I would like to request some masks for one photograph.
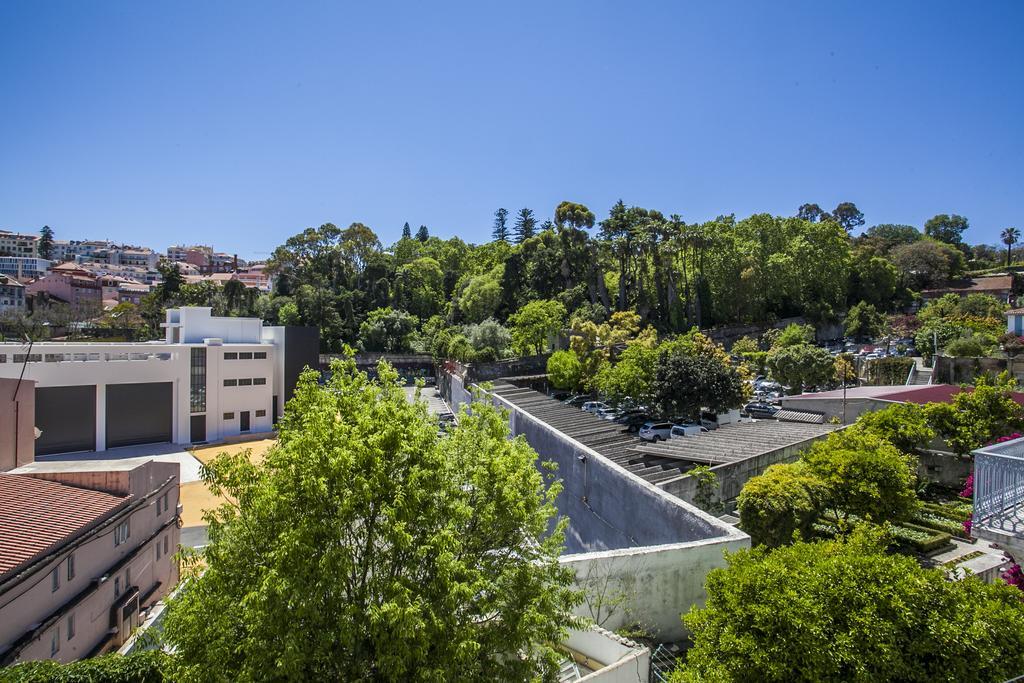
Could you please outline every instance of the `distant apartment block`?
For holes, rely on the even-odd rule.
[[[0,377],[18,378],[24,365],[24,377],[36,382],[35,402],[36,426],[42,431],[35,443],[36,455],[108,449],[122,446],[167,442],[186,444],[214,441],[241,434],[267,432],[281,414],[302,368],[319,366],[319,337],[316,328],[264,327],[258,318],[215,317],[203,306],[167,310],[164,342],[67,344],[45,342],[34,344],[30,353],[26,345],[14,343],[0,344]]]
[[[80,269],[91,273],[95,276],[113,276],[150,285],[162,282],[162,277],[158,270],[134,265],[113,265],[94,261],[92,262],[81,262],[76,264]]]
[[[178,463],[125,461],[103,471],[89,470],[89,462],[74,470],[34,463],[0,475],[0,666],[31,660],[50,659],[68,662],[116,650],[141,622],[142,613],[177,584],[179,572],[175,556],[179,542],[179,468]]]
[[[53,260],[62,262],[74,260],[78,257],[92,258],[97,252],[105,250],[115,249],[119,246],[112,242],[100,240],[54,240],[51,256]]]
[[[26,303],[25,286],[17,280],[6,275],[0,275],[0,315],[22,312],[26,309]]]
[[[160,255],[147,248],[114,248],[99,249],[88,255],[76,255],[74,259],[79,264],[93,263],[116,267],[121,266],[134,267],[154,271],[156,270],[160,260]]]
[[[39,239],[39,235],[12,232],[10,231],[0,230],[0,256],[14,256],[34,258],[39,257],[38,245]]]
[[[52,264],[50,260],[35,257],[13,256],[6,256],[0,255],[0,274],[15,278],[24,282],[43,277],[49,272]]]

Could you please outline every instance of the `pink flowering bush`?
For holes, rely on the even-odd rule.
[[[963,521],[962,525],[964,530],[969,537],[972,529],[972,519],[973,518],[969,517]]]
[[[1001,574],[1001,578],[1009,585],[1014,586],[1021,590],[1024,590],[1024,573],[1013,557],[1007,554],[1006,556],[1011,562],[1010,566]]]
[[[965,481],[964,486],[960,493],[960,497],[969,498],[973,498],[974,481],[974,477],[972,472]]]

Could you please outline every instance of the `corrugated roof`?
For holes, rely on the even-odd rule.
[[[127,504],[128,498],[97,491],[70,486],[29,476],[0,473],[0,576],[69,540],[111,516],[117,509]]]
[[[901,385],[849,387],[846,391],[846,399],[853,399],[872,398],[882,400],[923,404],[935,402],[949,403],[955,395],[965,390],[961,386],[945,384],[915,386]],[[844,396],[842,388],[828,391],[813,393],[808,393],[786,397],[784,401],[811,399],[840,399]],[[1024,393],[1016,392],[1011,392],[1011,396],[1015,402],[1024,406]],[[967,387],[966,391],[972,391],[972,387]]]

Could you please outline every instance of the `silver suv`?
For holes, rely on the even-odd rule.
[[[668,422],[647,422],[639,429],[638,436],[645,441],[656,442],[671,439],[671,430],[673,425]]]

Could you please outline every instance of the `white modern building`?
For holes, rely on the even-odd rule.
[[[258,318],[215,317],[207,307],[185,307],[166,311],[166,339],[161,342],[115,343],[38,343],[31,346],[17,343],[0,344],[0,377],[19,378],[24,366],[24,379],[36,382],[35,415],[40,435],[36,442],[36,455],[95,450],[148,443],[171,442],[181,444],[213,442],[241,434],[270,431],[292,391],[299,373],[306,366],[317,367],[319,338],[315,328],[264,327]]]

